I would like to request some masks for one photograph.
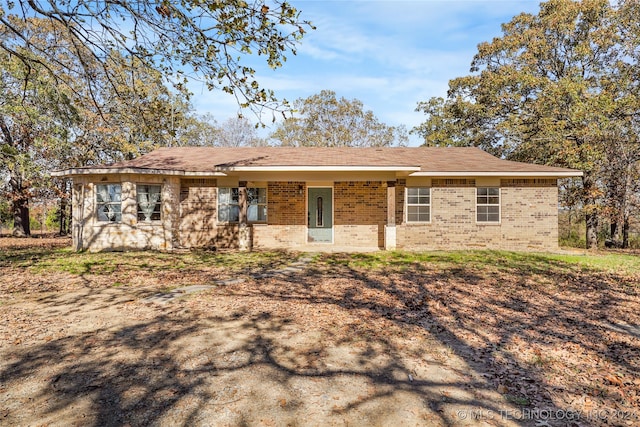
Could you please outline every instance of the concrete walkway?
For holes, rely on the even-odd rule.
[[[186,295],[205,290],[210,289],[216,286],[221,286],[245,282],[245,278],[228,279],[215,281],[210,285],[190,285],[174,289],[168,292],[158,293],[146,298],[142,301],[160,304],[166,304]],[[263,273],[257,274],[249,274],[245,276],[255,279],[278,277],[284,277],[303,272],[313,259],[313,254],[303,254],[300,258],[284,267]]]

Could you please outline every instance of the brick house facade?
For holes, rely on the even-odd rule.
[[[253,248],[333,248],[430,250],[480,248],[541,251],[558,249],[558,178],[580,176],[580,171],[501,160],[474,148],[223,148],[167,148],[158,150],[134,160],[118,164],[61,171],[57,175],[73,177],[73,240],[75,250],[116,250],[139,249],[172,250],[180,248],[226,248],[246,250]]]

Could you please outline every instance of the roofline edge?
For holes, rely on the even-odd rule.
[[[583,176],[583,171],[536,172],[528,171],[518,172],[481,172],[457,171],[437,172],[421,171],[419,172],[414,172],[408,176],[415,177],[427,176],[434,177],[450,177],[467,176],[490,177],[555,177],[559,178],[572,177],[578,177]]]

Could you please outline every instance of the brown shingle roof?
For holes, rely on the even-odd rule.
[[[223,171],[238,168],[283,167],[310,167],[311,169],[319,167],[391,167],[404,168],[413,167],[422,172],[449,173],[460,172],[465,174],[498,172],[542,174],[579,175],[578,170],[502,160],[474,147],[460,147],[442,148],[426,147],[410,148],[406,147],[382,148],[301,148],[279,147],[233,148],[198,147],[176,147],[174,148],[161,148],[133,160],[106,166],[80,169],[121,169],[126,168],[197,172],[210,172]]]

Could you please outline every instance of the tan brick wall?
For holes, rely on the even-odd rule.
[[[306,244],[306,225],[275,225],[257,224],[253,226],[253,247],[257,249],[260,248],[279,248],[283,249],[299,247]]]
[[[238,224],[228,223],[219,223],[217,219],[217,183],[215,179],[182,179],[180,199],[180,219],[179,238],[180,246],[186,248],[211,248],[234,249],[238,248],[239,242],[238,234],[239,230]]]
[[[139,249],[172,250],[177,245],[177,235],[178,210],[174,207],[178,205],[180,184],[178,178],[142,175],[105,176],[97,175],[75,179],[74,190],[73,237],[75,250],[89,250],[93,251]],[[97,184],[120,184],[122,201],[122,221],[118,223],[101,222],[97,220],[96,207],[96,188]],[[146,223],[137,221],[136,184],[158,184],[162,186],[162,202],[161,221]]]
[[[217,230],[216,228],[217,218],[217,188],[214,186],[200,187],[193,185],[189,182],[183,181],[180,194],[180,200],[179,209],[180,213],[179,232],[179,238],[180,246],[188,248],[193,247],[216,247]]]
[[[528,187],[501,187],[501,222],[497,224],[476,224],[475,187],[432,188],[431,224],[404,224],[397,227],[397,248],[430,250],[483,248],[513,250],[554,250],[558,248],[557,187],[546,185],[537,187],[527,183]]]
[[[93,250],[152,249],[169,250],[179,247],[201,247],[236,248],[238,244],[238,224],[217,224],[217,191],[214,180],[205,182],[181,180],[177,177],[140,175],[105,176],[96,175],[75,178],[73,221],[74,248]],[[428,224],[404,224],[404,198],[406,183],[403,179],[396,182],[397,248],[424,250],[482,248],[525,250],[553,250],[558,248],[557,201],[558,190],[554,179],[501,179],[501,224],[477,224],[475,220],[475,189],[468,182],[448,188],[445,183],[434,179],[432,187],[432,222]],[[334,183],[334,246],[382,247],[384,243],[384,226],[386,222],[387,196],[387,181],[342,181]],[[254,248],[286,248],[306,245],[306,184],[301,181],[276,181],[267,184],[268,210],[268,224],[253,225]],[[95,208],[95,184],[116,182],[122,184],[122,223],[97,222]],[[162,184],[162,221],[155,223],[137,223],[135,184]]]
[[[287,181],[289,182],[269,182],[267,188],[267,220],[269,225],[299,225],[306,226],[306,204],[305,200],[306,186],[304,182]],[[301,188],[302,194],[299,193]]]
[[[376,247],[384,247],[384,227],[386,223],[387,195],[387,182],[375,181],[347,182],[334,182],[334,244],[341,246]]]

